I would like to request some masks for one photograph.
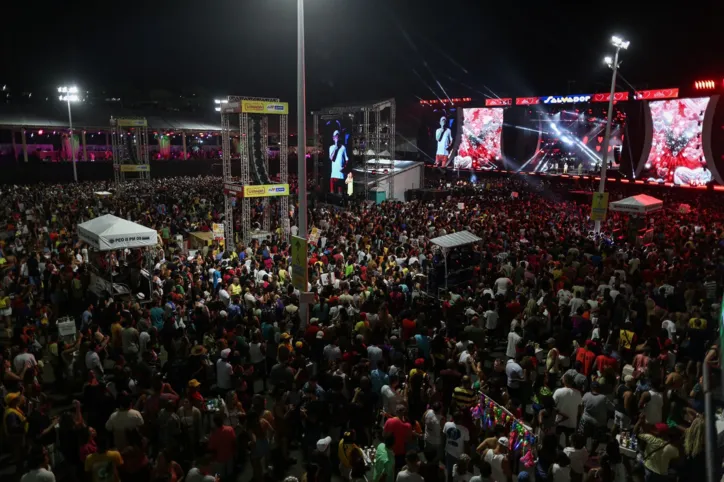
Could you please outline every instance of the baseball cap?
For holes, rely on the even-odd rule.
[[[227,348],[222,350],[221,349],[220,356],[222,359],[227,359],[229,356],[231,352],[231,349]]]
[[[624,382],[627,383],[628,383],[634,380],[634,377],[631,375],[626,375],[624,378]]]
[[[321,452],[327,450],[330,445],[332,441],[331,436],[326,437],[318,440],[316,444],[317,449]]]
[[[339,136],[340,132],[339,134],[339,130],[335,130],[333,133],[333,137],[335,136]]]
[[[508,437],[501,437],[498,439],[498,443],[503,446],[506,447],[510,446],[509,445],[509,441]]]

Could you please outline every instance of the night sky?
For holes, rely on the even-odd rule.
[[[720,24],[724,16],[722,1],[666,2],[586,2],[447,0],[306,0],[308,108],[393,97],[400,100],[444,96],[463,96],[480,97],[493,91],[499,97],[604,91],[610,75],[601,58],[612,52],[607,42],[616,33],[631,41],[631,48],[624,54],[621,72],[637,89],[689,85],[694,79],[723,74],[724,42]],[[148,92],[158,88],[210,96],[239,95],[276,97],[296,103],[296,0],[141,0],[108,2],[66,1],[46,2],[10,1],[3,5],[1,82],[16,88],[35,89],[73,82],[85,89],[103,88],[123,92]]]

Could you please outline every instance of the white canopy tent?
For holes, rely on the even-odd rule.
[[[448,289],[448,267],[447,260],[449,251],[454,248],[476,243],[482,241],[482,239],[466,230],[437,237],[430,240],[431,243],[440,247],[444,257],[445,277],[445,288]]]
[[[660,210],[663,208],[663,201],[645,194],[640,194],[610,203],[610,210],[613,211],[637,214],[646,214]]]
[[[144,226],[109,214],[99,217],[78,225],[78,232],[80,239],[99,251],[107,251],[117,249],[130,249],[157,245],[157,232],[153,229]]]

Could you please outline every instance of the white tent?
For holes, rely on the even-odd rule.
[[[637,214],[646,214],[663,209],[663,201],[644,194],[640,194],[617,201],[610,204],[610,210],[613,211],[623,212]]]
[[[445,249],[451,249],[457,247],[475,243],[481,241],[481,238],[467,231],[460,231],[431,239],[430,242]]]
[[[78,231],[80,239],[99,251],[107,251],[116,249],[135,248],[157,245],[157,234],[155,230],[112,215],[105,215],[78,225]]]

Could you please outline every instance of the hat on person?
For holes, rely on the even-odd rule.
[[[338,136],[339,136],[340,132],[339,134],[339,130],[335,130],[333,133],[333,137]]]
[[[193,356],[197,356],[202,355],[206,353],[206,348],[201,345],[196,345],[192,347],[190,354]]]
[[[194,379],[191,379],[188,383],[188,387],[193,388],[198,388],[201,384],[198,380]]]
[[[138,295],[136,295],[139,300],[144,300],[145,298],[145,294],[140,292],[138,293],[136,294]]]
[[[299,349],[303,348],[304,344],[302,341],[298,341],[296,342],[295,343],[295,347]]]
[[[324,332],[320,330],[316,334],[316,338],[319,339],[323,339],[324,337]]]
[[[661,435],[666,435],[669,431],[669,426],[665,423],[658,423],[654,425],[654,427],[656,432]]]
[[[416,368],[420,368],[424,367],[425,361],[423,358],[417,358],[414,362],[414,364]]]
[[[220,355],[220,356],[222,359],[226,359],[230,356],[231,350],[230,348],[228,348],[221,350]]]
[[[624,382],[627,383],[628,383],[634,380],[634,379],[633,375],[626,375],[624,378]]]
[[[333,439],[329,436],[326,437],[318,440],[316,444],[317,450],[321,452],[322,452],[326,451],[329,447]]]
[[[288,333],[284,332],[285,333],[281,333],[280,338],[280,339],[285,340],[289,340],[291,337],[292,336]]]
[[[221,310],[219,314],[220,316],[225,318],[228,317],[228,313],[225,310]]]
[[[319,319],[317,318],[311,318],[310,320],[310,324],[318,323],[319,321]]]
[[[14,393],[10,393],[5,396],[5,403],[6,405],[10,405],[21,397],[21,393],[19,392],[12,392]]]
[[[498,444],[499,444],[507,448],[509,445],[509,441],[508,437],[502,437],[498,438]]]
[[[526,482],[530,481],[530,474],[527,472],[520,472],[517,477],[518,482]]]
[[[556,339],[552,337],[551,337],[547,339],[546,343],[548,344],[555,345],[556,343]]]

